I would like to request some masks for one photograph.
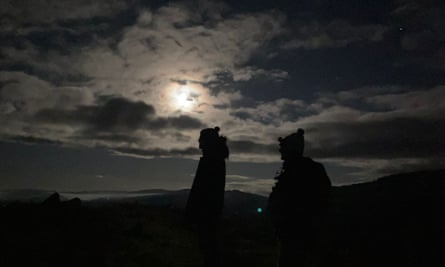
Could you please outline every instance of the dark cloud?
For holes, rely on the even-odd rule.
[[[74,2],[69,0],[55,1],[38,0],[30,2],[24,2],[9,0],[1,1],[0,8],[0,14],[5,17],[4,22],[6,26],[12,26],[32,24],[45,24],[69,20],[83,19],[95,17],[103,17],[115,15],[127,7],[126,2],[116,1],[111,1],[103,0],[95,1],[94,4],[89,1],[76,1]]]
[[[445,157],[439,157],[437,158],[431,158],[401,162],[398,164],[393,164],[389,163],[379,168],[379,172],[383,174],[388,174],[403,173],[409,171],[409,172],[414,171],[435,170],[442,169],[443,171],[444,167]]]
[[[85,123],[91,117],[90,110],[85,107],[79,108],[75,110],[48,109],[43,109],[37,112],[35,116],[35,121],[56,124],[67,124],[72,125],[77,124],[81,124]]]
[[[187,135],[183,134],[180,132],[173,132],[175,133],[171,133],[171,135],[176,141],[181,142],[189,142],[191,139],[191,137]]]
[[[34,117],[39,121],[57,124],[77,124],[87,126],[88,132],[109,132],[132,131],[140,129],[155,130],[159,130],[167,128],[174,129],[193,129],[203,127],[203,123],[197,119],[184,115],[176,117],[156,117],[154,107],[141,101],[136,102],[123,98],[117,97],[113,97],[105,100],[99,100],[100,103],[94,106],[80,106],[73,110],[47,109],[40,110]]]
[[[148,118],[154,116],[155,112],[153,106],[145,104],[144,102],[133,102],[123,98],[112,98],[107,101],[101,106],[94,108],[91,120],[91,122],[98,131],[106,131],[116,129],[134,130],[143,127],[144,123],[146,123]]]
[[[311,140],[319,140],[318,143],[307,144],[306,154],[316,157],[329,158],[354,158],[381,159],[404,158],[424,158],[445,157],[445,140],[441,137],[445,135],[445,120],[434,120],[417,118],[395,118],[382,121],[356,122],[320,123],[306,128],[306,136],[310,135]]]
[[[25,43],[23,48],[11,47],[11,44],[5,44],[3,48],[0,43],[0,68],[13,72],[20,72],[32,76],[37,77],[42,80],[46,81],[56,86],[67,85],[81,85],[91,80],[91,78],[87,74],[73,68],[67,61],[76,59],[76,55],[69,55],[74,53],[74,51],[79,52],[70,45],[59,44],[62,46],[50,52],[51,48],[46,45],[40,48],[33,45],[27,40],[19,41]],[[3,36],[0,32],[0,38],[10,39],[10,36]],[[42,39],[46,40],[52,37],[43,35]],[[65,49],[71,51],[68,53],[63,52]]]
[[[276,144],[263,144],[248,140],[229,140],[228,143],[229,148],[232,154],[235,153],[259,154],[276,154],[278,151],[278,143]]]
[[[112,150],[118,153],[133,155],[138,156],[153,157],[170,156],[168,157],[177,156],[181,157],[184,156],[193,156],[198,155],[202,152],[197,148],[191,147],[187,147],[189,148],[181,149],[163,149],[159,148],[149,149],[125,148],[115,148]]]
[[[141,140],[140,138],[132,136],[131,133],[129,134],[104,133],[102,133],[91,131],[85,131],[79,136],[75,136],[71,139],[75,140],[78,139],[91,139],[104,141],[108,143],[110,142],[113,143],[122,143],[120,142],[131,144],[136,144],[140,142]]]
[[[251,118],[253,117],[249,112],[245,111],[234,111],[236,112],[231,112],[230,115],[234,117],[239,118],[243,120],[253,119]]]
[[[202,122],[197,119],[191,117],[186,115],[181,115],[177,117],[170,117],[164,118],[160,117],[149,121],[146,128],[150,129],[157,130],[165,128],[180,129],[194,129],[201,128],[205,126]]]
[[[5,0],[0,3],[0,68],[12,71],[19,71],[36,76],[43,80],[48,81],[56,85],[84,84],[91,79],[88,72],[84,72],[77,64],[82,54],[87,50],[97,46],[96,42],[100,39],[108,41],[101,43],[106,46],[113,46],[121,37],[121,30],[136,19],[137,14],[131,11],[132,1],[94,1],[84,1],[76,2],[63,0],[62,2],[52,1],[34,1],[29,3]]]
[[[148,116],[154,116],[155,112],[153,107],[142,102],[133,102],[123,98],[111,98],[103,103],[93,106],[79,106],[74,110],[48,109],[43,109],[37,112],[36,117],[37,120],[56,124],[84,124],[88,125],[97,131],[128,130],[135,130],[142,127],[146,122]]]
[[[229,113],[232,116],[238,118],[242,120],[249,120],[261,123],[265,125],[278,125],[282,123],[282,122],[295,121],[299,118],[314,114],[314,112],[310,110],[308,106],[304,101],[298,100],[286,99],[282,98],[274,101],[264,103],[258,102],[256,104],[254,107],[241,107]]]
[[[284,103],[281,107],[279,113],[280,118],[282,118],[284,122],[285,121],[295,121],[300,118],[304,117],[315,114],[314,113],[314,112],[310,110],[306,107],[296,106],[295,104],[289,103]]]
[[[33,144],[44,144],[48,145],[49,144],[54,145],[58,145],[62,144],[62,142],[54,140],[44,138],[40,138],[32,136],[13,136],[15,137],[10,137],[6,139],[18,142]]]

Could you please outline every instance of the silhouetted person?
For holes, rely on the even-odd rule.
[[[202,151],[202,156],[200,159],[188,200],[186,208],[187,216],[196,229],[199,237],[200,245],[204,255],[205,266],[221,266],[219,237],[219,226],[224,200],[225,178],[226,173],[225,166],[225,160],[229,155],[229,151],[226,142],[226,138],[219,135],[219,127],[209,128],[201,130],[199,140],[199,147]]]
[[[279,266],[282,267],[293,266],[291,267],[309,265],[308,258],[308,254],[311,244],[316,237],[319,220],[327,208],[331,183],[322,164],[318,163],[307,157],[303,157],[304,145],[304,131],[298,128],[298,131],[284,138],[279,137],[279,149],[283,163],[280,173],[275,177],[276,183],[269,198],[269,210],[274,228],[280,244]]]

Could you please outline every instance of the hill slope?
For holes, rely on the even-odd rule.
[[[0,236],[2,236],[0,266],[81,266],[93,264],[99,266],[197,266],[201,260],[196,237],[184,220],[184,207],[188,194],[188,189],[153,196],[106,202],[93,202],[81,206],[55,205],[50,207],[38,204],[7,204],[0,207]],[[445,266],[445,260],[442,255],[445,250],[445,208],[445,170],[387,176],[369,183],[333,188],[331,206],[318,235],[314,237],[314,245],[311,250],[312,266]],[[274,266],[277,255],[277,244],[267,214],[257,212],[257,207],[266,208],[268,198],[238,191],[226,192],[223,227],[225,266]]]

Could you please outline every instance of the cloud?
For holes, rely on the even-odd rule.
[[[185,6],[178,4],[171,4],[154,11],[146,10],[141,12],[140,17],[143,23],[126,28],[122,38],[117,47],[116,54],[129,64],[123,73],[128,73],[133,78],[146,80],[155,78],[157,81],[161,75],[168,79],[189,80],[207,82],[217,79],[217,73],[226,71],[233,74],[236,79],[249,79],[253,74],[249,68],[245,69],[244,66],[256,51],[268,45],[269,41],[283,32],[284,14],[277,12],[269,12],[240,14],[224,17],[215,15],[210,23],[202,22],[198,23],[201,14],[193,12]],[[284,77],[283,71],[273,70],[271,75]],[[262,70],[261,74],[266,74],[269,70]]]
[[[272,154],[276,154],[278,148],[277,144],[262,144],[247,140],[243,140],[233,141],[229,140],[228,145],[230,149],[231,153],[239,153],[264,154],[268,155]]]
[[[39,0],[28,2],[23,2],[11,0],[6,0],[1,2],[0,7],[0,15],[5,16],[6,25],[3,27],[10,26],[23,25],[31,23],[43,24],[50,23],[57,21],[64,21],[76,19],[83,19],[95,17],[104,17],[114,15],[127,7],[126,3],[121,1],[111,1],[101,0],[92,2],[83,0],[81,1],[72,1],[68,0],[54,1]]]
[[[30,134],[38,138],[48,135],[55,139],[80,145],[95,146],[138,145],[144,149],[166,146],[170,149],[182,149],[194,141],[192,131],[208,124],[222,125],[230,119],[229,109],[232,102],[242,97],[238,91],[217,91],[205,86],[210,81],[222,82],[217,73],[228,72],[232,80],[248,80],[260,76],[283,81],[288,77],[287,72],[275,68],[270,70],[249,66],[248,62],[258,50],[268,46],[270,41],[283,32],[284,14],[276,11],[219,15],[226,11],[224,5],[207,4],[198,9],[179,3],[173,3],[156,9],[139,10],[139,17],[131,24],[124,28],[117,27],[115,33],[107,30],[109,35],[98,34],[97,29],[85,30],[87,34],[83,39],[92,41],[79,43],[68,42],[72,36],[83,34],[79,24],[59,24],[64,20],[62,12],[37,23],[39,10],[37,6],[34,17],[26,18],[34,24],[32,28],[21,28],[18,42],[22,48],[9,44],[1,47],[3,55],[7,55],[0,64],[8,66],[20,66],[16,72],[2,72],[1,111],[6,115],[1,118],[5,126],[4,133],[20,135]],[[196,104],[191,110],[183,110],[174,103],[175,91],[182,86],[188,86]],[[111,16],[116,13],[92,13],[88,16],[74,10],[72,15],[65,18],[86,21],[95,16]],[[57,40],[57,44],[47,46],[48,50],[42,49],[40,42],[33,42],[31,35],[37,32],[42,39]],[[101,100],[97,98],[104,95],[117,95],[116,99]],[[183,135],[178,139],[178,131]]]
[[[389,88],[374,88],[360,89],[340,92],[336,94],[329,94],[328,102],[325,95],[321,97],[316,104],[318,112],[314,115],[302,118],[297,123],[306,130],[306,154],[310,156],[328,161],[334,161],[337,166],[354,167],[358,170],[350,174],[354,177],[373,177],[391,173],[388,171],[408,171],[429,168],[444,168],[443,163],[436,159],[444,158],[445,144],[441,137],[445,132],[445,122],[441,115],[444,111],[441,101],[443,90],[442,85],[426,90],[410,90],[395,87]],[[352,107],[353,103],[359,100],[367,105],[359,105]]]
[[[0,13],[2,20],[0,27],[0,56],[0,64],[3,69],[8,69],[24,72],[55,84],[75,84],[84,83],[89,80],[88,73],[81,73],[77,63],[81,59],[82,49],[100,41],[105,46],[115,41],[116,36],[123,26],[121,21],[113,17],[130,7],[133,1],[66,1],[52,1],[38,0],[27,3],[7,0],[0,3]]]
[[[117,144],[124,144],[128,146],[137,145],[143,142],[142,137],[139,136],[131,132],[127,133],[98,132],[85,130],[81,134],[72,136],[72,139],[77,140],[81,139],[88,140],[97,140],[99,144],[103,144],[106,146],[113,146]]]
[[[90,95],[119,95],[135,101],[140,100],[152,104],[156,111],[168,117],[177,115],[178,109],[171,102],[173,91],[181,85],[177,80],[196,88],[198,103],[192,111],[200,114],[192,114],[202,121],[208,122],[215,119],[205,115],[210,107],[226,106],[231,99],[240,97],[239,92],[232,90],[222,92],[206,85],[212,82],[220,84],[227,82],[218,75],[227,72],[231,80],[226,81],[253,79],[258,76],[265,77],[279,81],[288,78],[287,72],[279,69],[267,69],[249,66],[248,61],[261,49],[269,45],[273,39],[284,31],[284,14],[277,11],[233,14],[226,16],[218,15],[224,8],[207,4],[197,12],[188,5],[177,3],[173,3],[153,10],[147,9],[138,10],[139,14],[136,23],[116,28],[115,32],[107,31],[106,35],[91,31],[81,40],[91,40],[85,43],[71,42],[69,38],[58,46],[41,48],[25,38],[20,41],[23,49],[9,45],[1,48],[5,57],[3,63],[9,66],[21,66],[19,70],[26,72],[28,76],[47,83],[49,87],[61,88],[66,85],[74,87],[85,87]],[[50,32],[42,32],[41,38],[53,40]],[[4,110],[10,110],[10,105],[5,105]],[[72,30],[77,33],[77,28]]]
[[[31,136],[14,136],[12,137],[7,138],[8,140],[25,143],[32,144],[44,144],[48,145],[48,144],[52,145],[55,144],[59,145],[63,143],[57,141],[43,138],[38,138]]]
[[[95,104],[80,106],[70,109],[53,108],[37,111],[33,118],[35,126],[30,130],[36,138],[42,138],[50,135],[52,140],[73,146],[104,147],[112,150],[118,149],[121,154],[136,156],[183,156],[191,154],[189,147],[196,142],[190,135],[196,135],[195,131],[205,127],[201,120],[185,115],[163,117],[157,115],[153,106],[140,101],[132,101],[125,98],[113,96],[102,96],[97,99]],[[193,149],[193,153],[195,153],[197,149]]]
[[[178,129],[176,130],[202,128],[204,125],[199,120],[185,115],[181,115],[177,117],[159,117],[155,116],[155,111],[154,107],[141,101],[134,102],[125,98],[117,97],[112,97],[104,100],[99,99],[99,104],[92,106],[79,106],[73,110],[47,109],[43,109],[37,112],[35,118],[46,123],[65,124],[69,124],[76,123],[87,126],[89,131],[100,132],[118,132],[135,131],[139,129],[146,130],[155,131],[167,128]]]
[[[123,130],[134,130],[142,126],[149,115],[154,115],[154,109],[153,107],[142,102],[132,102],[123,98],[112,98],[98,105],[86,106],[79,106],[74,109],[64,109],[56,108],[48,109],[48,108],[39,110],[34,117],[39,121],[57,124],[71,124],[73,123],[89,125],[95,130],[100,131]]]
[[[445,144],[440,138],[445,132],[445,120],[431,120],[408,118],[399,118],[380,121],[350,122],[319,123],[306,127],[307,135],[311,135],[315,140],[310,143],[312,148],[307,149],[307,153],[316,157],[333,158],[398,158],[431,157],[444,156]]]
[[[272,187],[275,182],[273,179],[258,179],[246,177],[238,175],[228,175],[228,179],[226,183],[226,190],[240,190],[244,192],[248,192],[265,196],[269,195]]]
[[[290,134],[300,127],[304,128],[306,132],[306,155],[320,159],[356,162],[360,160],[371,161],[379,160],[388,161],[399,159],[396,164],[404,161],[402,159],[419,159],[418,165],[429,163],[424,167],[431,167],[433,162],[439,167],[444,165],[437,165],[438,161],[431,161],[435,158],[444,157],[445,144],[440,137],[445,134],[445,121],[441,115],[445,110],[442,99],[444,90],[443,86],[439,86],[426,90],[416,90],[392,86],[387,87],[372,87],[362,88],[323,95],[313,102],[309,103],[301,101],[280,100],[263,103],[254,108],[240,108],[230,114],[235,118],[232,122],[236,125],[244,125],[243,131],[228,133],[229,145],[235,160],[278,161],[276,137]],[[295,115],[286,117],[282,111],[286,105],[292,105],[288,109]]]
[[[127,148],[114,148],[112,151],[118,155],[123,155],[141,157],[149,158],[158,157],[166,157],[164,156],[173,157],[182,157],[195,156],[200,154],[199,149],[194,147],[190,147],[183,149],[163,149],[159,148],[153,149],[149,149]]]
[[[43,108],[58,108],[60,107],[69,108],[92,102],[94,98],[92,93],[84,87],[80,86],[81,87],[64,86],[58,87],[48,82],[31,75],[26,74],[22,72],[0,71],[0,80],[1,84],[0,93],[0,105],[7,105],[14,108],[13,110],[9,110],[9,113],[16,112],[16,114],[32,114]]]
[[[281,70],[269,70],[267,71],[263,69],[248,67],[244,68],[242,68],[235,72],[234,72],[232,77],[233,81],[237,82],[242,81],[247,81],[252,79],[253,77],[258,76],[265,76],[269,78],[277,81],[281,81],[287,79],[288,77],[288,72]]]
[[[124,98],[112,98],[106,101],[102,106],[92,107],[90,120],[94,127],[98,131],[107,131],[116,129],[135,130],[142,127],[146,123],[148,118],[154,116],[155,112],[154,108],[150,105],[148,105],[141,101],[135,102],[130,101]],[[87,110],[87,107],[83,108]]]
[[[440,138],[444,133],[444,87],[430,82],[422,88],[408,88],[400,86],[402,74],[391,84],[377,88],[368,84],[372,77],[382,77],[380,72],[372,73],[375,62],[365,62],[368,80],[363,81],[351,76],[351,82],[360,89],[326,93],[333,88],[343,88],[323,77],[328,82],[308,81],[303,75],[319,78],[318,74],[331,73],[323,69],[324,57],[334,61],[332,74],[340,75],[362,57],[352,57],[353,64],[342,59],[344,49],[330,49],[348,47],[360,54],[364,45],[379,54],[381,49],[401,59],[397,63],[388,58],[388,65],[422,67],[430,77],[440,72],[429,73],[430,67],[443,70],[443,22],[441,14],[428,3],[408,0],[395,2],[397,7],[387,19],[379,21],[346,16],[324,15],[303,19],[319,10],[324,4],[298,4],[304,12],[289,13],[284,9],[255,8],[255,12],[232,8],[221,2],[178,2],[160,3],[153,9],[138,1],[108,1],[52,2],[38,0],[28,3],[5,1],[1,3],[0,50],[0,134],[24,142],[60,142],[74,146],[105,147],[120,154],[151,157],[173,155],[185,157],[198,155],[197,140],[201,128],[219,126],[228,138],[232,161],[279,162],[276,138],[292,133],[299,127],[306,128],[307,151],[309,155],[343,164],[353,163],[364,168],[373,167],[360,162],[382,162],[393,158],[395,163],[411,168],[415,163],[402,165],[402,159],[420,158],[416,166],[432,162],[433,157],[443,157],[444,145]],[[400,39],[401,56],[394,52],[391,38]],[[305,72],[306,60],[315,58],[310,71]],[[404,31],[394,31],[394,25],[400,23]],[[410,83],[409,76],[402,84]]]
[[[445,111],[445,104],[440,100],[445,98],[445,86],[438,86],[425,90],[418,90],[393,94],[389,93],[371,96],[367,98],[368,103],[374,104],[382,108],[388,108],[391,112],[392,116],[396,116],[400,113],[400,115],[407,115],[419,118],[435,118],[439,119],[444,117],[440,115]]]
[[[205,127],[205,125],[200,121],[199,120],[186,115],[181,115],[177,117],[157,118],[157,119],[150,122],[148,127],[151,129],[169,128],[178,129],[196,129]]]
[[[258,104],[253,107],[244,107],[234,108],[230,115],[239,118],[243,120],[250,120],[264,124],[271,124],[276,125],[281,123],[284,121],[294,121],[299,117],[303,116],[308,115],[307,105],[304,101],[300,100],[296,100],[281,98],[272,101]]]
[[[295,21],[292,33],[295,37],[291,40],[285,43],[282,47],[285,49],[296,49],[300,48],[307,49],[319,49],[331,47],[343,47],[355,42],[367,41],[368,42],[375,42],[382,41],[385,33],[389,30],[389,27],[381,24],[374,24],[354,25],[348,21],[339,19],[335,19],[326,24],[314,20],[308,23],[304,21]]]
[[[246,180],[250,179],[249,177],[241,175],[232,174],[228,174],[227,173],[226,178],[229,182],[231,180],[235,181],[242,180]]]

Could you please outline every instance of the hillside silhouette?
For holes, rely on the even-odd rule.
[[[147,197],[139,197],[108,201],[103,200],[84,202],[75,201],[76,205],[68,205],[69,200],[52,200],[51,205],[39,203],[1,202],[0,236],[2,236],[0,260],[0,266],[195,266],[201,261],[197,239],[185,223],[184,209],[189,190],[179,190]],[[331,205],[326,215],[326,222],[310,251],[312,266],[444,266],[445,213],[444,209],[445,169],[401,174],[384,177],[372,182],[333,188]],[[264,210],[267,204],[267,197],[236,191],[228,191],[225,195],[225,203],[223,221],[223,253],[225,266],[274,266],[277,258],[277,245],[268,215]]]

